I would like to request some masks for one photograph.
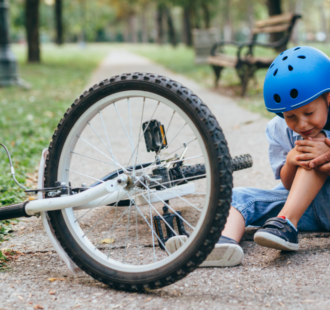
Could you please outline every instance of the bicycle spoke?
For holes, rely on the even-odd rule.
[[[66,169],[66,171],[68,171],[84,176],[90,178],[94,180],[96,180],[100,182],[104,183],[104,181],[90,176],[86,175],[76,171],[70,169]]]
[[[161,160],[165,160],[165,158],[169,157],[171,155],[182,148],[185,147],[183,144],[182,146],[177,149],[173,151],[169,154],[168,154]],[[198,139],[196,138],[194,138],[194,139],[190,141],[187,143],[186,142],[186,146],[195,141]]]
[[[170,191],[173,192],[177,197],[178,198],[184,201],[194,208],[200,212],[202,211],[202,210],[198,208],[186,200],[186,199],[179,195],[174,192],[176,191]],[[161,186],[166,190],[168,190],[168,188],[162,185],[162,184],[157,181],[153,179],[153,180],[156,184]],[[155,195],[158,197],[156,194]]]
[[[139,129],[139,132],[138,137],[140,137],[141,133],[143,118],[144,113],[145,101],[145,96],[143,100],[143,104],[141,118]],[[136,162],[139,150],[139,144],[138,144],[136,152],[136,154],[134,162],[134,167],[136,164]],[[129,161],[130,163],[130,160]],[[129,166],[129,163],[128,164]]]
[[[110,212],[113,206],[112,206],[108,209],[110,210],[108,210],[103,214],[102,215],[92,227],[81,237],[83,238],[89,234],[89,232],[93,230],[95,226],[99,223],[100,220],[104,218],[104,216]]]
[[[129,211],[127,226],[126,236],[125,245],[125,251],[124,256],[123,263],[125,263],[127,250],[128,233],[129,229],[130,217],[131,212],[131,208],[132,200],[130,200]]]
[[[105,126],[102,115],[101,111],[100,110],[98,111],[100,116],[101,120],[104,130],[107,140],[109,147],[110,154],[112,155],[112,158],[115,164],[116,169],[117,173],[117,175],[119,175],[118,168],[116,164],[115,158],[113,154],[110,142],[108,136]]]
[[[144,130],[142,135],[139,138],[137,146],[135,147],[133,153],[130,158],[128,162],[127,166],[129,166],[131,160],[135,152],[139,146],[140,142],[146,131],[156,111],[157,110],[160,103],[158,100],[158,103],[152,115],[149,120],[147,125]]]
[[[90,143],[80,136],[78,135],[76,136],[79,138],[87,144],[89,145],[99,152],[112,161],[116,164],[122,169],[126,172],[127,172],[126,168],[125,168],[108,156],[101,151]]]
[[[111,229],[113,228],[114,231],[115,226],[122,218],[126,213],[128,210],[128,208],[127,208],[120,217],[113,225]],[[109,247],[107,259],[108,257],[109,259],[110,251],[112,249],[111,244],[110,242]],[[113,239],[113,233],[110,238]]]
[[[182,181],[187,180],[194,178],[198,176],[199,177],[205,177],[206,175],[207,174],[203,174],[199,175],[190,177],[182,178],[183,179],[178,179],[166,182],[160,183],[160,185],[162,185],[174,182]],[[150,187],[151,189],[156,187],[159,185],[155,185],[155,186]]]
[[[135,214],[136,230],[136,235],[137,249],[138,263],[140,266],[140,256],[139,243],[138,232],[138,228],[137,215],[136,202],[135,205]],[[135,197],[135,202],[136,200],[136,195]]]
[[[203,154],[200,154],[198,155],[186,158],[174,160],[172,161],[166,162],[167,165],[168,163],[168,165],[180,162],[189,160],[194,159],[201,157],[203,157]],[[144,168],[138,169],[139,172],[143,172],[148,169],[158,167],[156,166],[160,166],[158,164],[156,165],[148,165],[148,166]]]
[[[152,237],[153,253],[155,262],[157,261],[155,251],[154,238],[153,231],[154,233],[153,226],[153,221],[152,212],[150,207],[150,203],[149,205],[150,217],[151,228],[152,232]],[[149,200],[150,202],[150,195],[148,191]]]
[[[92,159],[99,162],[105,163],[110,165],[115,166],[113,163],[108,162],[104,161],[88,156],[78,153],[74,152],[75,151],[70,151],[71,153],[77,155],[87,158]]]
[[[136,206],[138,211],[144,220],[152,231],[158,240],[162,245],[169,256],[172,254],[169,252],[165,246],[165,245],[155,232],[152,229],[152,228],[147,220],[144,216],[140,209],[139,210],[138,206]]]
[[[179,236],[175,231],[168,223],[163,217],[154,207],[150,202],[150,200],[149,200],[143,195],[142,195],[148,202],[148,203],[153,209],[161,218],[165,224],[166,225],[167,225],[172,232],[177,236]],[[182,242],[184,243],[184,241],[179,237]]]
[[[196,228],[191,225],[180,215],[168,204],[155,193],[155,191],[153,191],[152,194],[154,195],[169,208],[173,211],[174,215],[175,214],[181,219],[189,226],[194,230]],[[148,186],[144,184],[141,180],[138,181],[148,189],[150,190]],[[200,209],[199,211],[201,211]]]
[[[95,202],[97,203],[90,208],[90,209],[77,219],[76,218],[75,223],[80,221],[78,220],[80,219],[90,212],[91,211],[99,204],[101,203],[113,193],[110,193],[103,198],[105,199],[103,199],[99,202]],[[117,202],[115,203],[119,203],[118,202],[119,191],[117,197]]]
[[[120,120],[125,132],[129,142],[131,146],[133,146],[132,143],[132,141],[130,139],[125,126],[120,115],[118,110],[116,106],[116,103],[114,103],[114,106],[116,110],[118,116]]]

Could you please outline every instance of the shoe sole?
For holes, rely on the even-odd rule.
[[[206,259],[199,267],[229,267],[239,265],[243,261],[244,255],[242,248],[238,245],[227,243],[229,244],[216,244],[214,249]],[[186,242],[188,236],[176,236],[169,239],[165,244],[166,248],[171,254],[178,250],[182,246],[182,241]]]
[[[256,232],[254,236],[254,241],[259,245],[265,247],[272,248],[280,250],[289,251],[297,251],[299,248],[299,244],[297,244],[291,243],[286,241],[281,238],[271,234],[263,232]]]

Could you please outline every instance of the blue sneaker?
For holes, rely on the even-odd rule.
[[[263,226],[256,232],[254,236],[254,240],[258,245],[270,248],[287,251],[296,251],[299,249],[298,238],[298,231],[294,226],[288,219],[280,217],[275,217],[267,220]]]

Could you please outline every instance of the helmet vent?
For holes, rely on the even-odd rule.
[[[299,56],[298,57],[298,58],[303,59],[307,58],[306,57],[306,56],[301,55]]]
[[[271,64],[270,68],[271,68],[275,65],[273,64],[275,63]]]
[[[293,50],[295,51],[300,49],[300,47],[299,47],[298,47]]]
[[[277,76],[276,75],[278,71],[278,69],[276,69],[273,75],[273,76]]]
[[[290,92],[291,99],[292,97],[293,99],[297,98],[298,94],[298,93],[297,89],[292,89]]]
[[[289,72],[290,71],[294,70],[293,69],[293,68],[290,64],[288,67]]]
[[[274,97],[274,99],[276,103],[280,103],[281,101],[281,97],[277,94],[275,94]]]
[[[288,57],[289,56],[284,56],[286,57],[283,57],[282,61],[283,59],[283,61],[287,59]]]
[[[279,55],[281,55],[285,52],[283,52]]]

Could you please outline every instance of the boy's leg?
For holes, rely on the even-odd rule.
[[[255,234],[254,239],[256,243],[262,246],[283,250],[298,250],[298,232],[296,228],[301,217],[315,198],[326,181],[327,175],[315,170],[306,170],[302,168],[298,168],[290,191],[287,199],[282,209],[277,217],[268,219],[263,227]]]
[[[245,221],[242,215],[238,210],[231,206],[230,209],[226,224],[224,229],[222,232],[222,236],[224,236],[232,239],[239,243],[244,233],[245,229]]]
[[[283,216],[289,219],[296,228],[299,220],[312,202],[318,193],[321,189],[326,180],[327,176],[326,174],[313,169],[314,170],[306,170],[300,167],[297,170],[289,195],[285,204],[278,216]]]

